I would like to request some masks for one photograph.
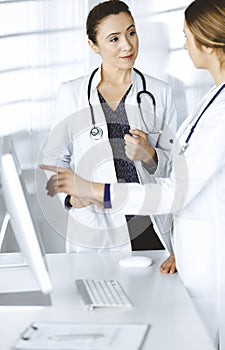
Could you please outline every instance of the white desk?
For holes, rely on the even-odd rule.
[[[138,254],[149,255],[155,260],[151,268],[133,269],[126,269],[119,266],[118,262],[121,257],[128,255],[123,253],[108,253],[54,254],[47,257],[54,290],[52,297],[53,306],[49,307],[0,307],[0,350],[8,350],[18,337],[21,331],[33,321],[63,321],[87,323],[150,323],[150,330],[144,346],[142,350],[197,350],[201,349],[208,350],[214,349],[202,325],[198,315],[178,275],[164,275],[159,272],[159,266],[165,257],[164,252],[160,251],[151,251],[147,252],[138,252]],[[134,308],[125,310],[117,309],[97,309],[91,312],[86,310],[74,284],[76,278],[118,279],[134,304]],[[27,268],[0,271],[1,290],[12,287],[18,283],[18,287],[27,284],[32,285],[30,273]]]

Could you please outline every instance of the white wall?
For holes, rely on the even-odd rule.
[[[84,36],[84,21],[87,11],[87,1],[60,0],[19,1],[6,1],[0,2],[0,79],[0,117],[1,122],[0,135],[10,133],[27,132],[27,139],[30,151],[24,157],[24,167],[27,163],[35,163],[34,154],[37,150],[35,144],[41,141],[41,135],[50,127],[53,115],[52,111],[58,87],[60,82],[82,74],[86,71],[86,48]],[[35,143],[31,141],[35,137]]]

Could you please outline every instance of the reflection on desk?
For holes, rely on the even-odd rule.
[[[1,350],[9,350],[20,334],[32,321],[89,323],[98,324],[119,323],[124,324],[141,323],[150,325],[150,330],[142,350],[182,350],[214,350],[191,300],[182,283],[178,274],[170,275],[164,275],[159,272],[159,266],[166,257],[165,251],[144,251],[140,253],[149,256],[154,260],[153,265],[144,269],[125,269],[119,266],[119,260],[127,255],[124,253],[85,253],[51,254],[47,256],[50,273],[53,285],[52,302],[52,307],[0,307]],[[97,309],[91,312],[86,310],[74,283],[75,279],[81,278],[92,279],[114,279],[119,281],[133,303],[133,307],[129,309]],[[30,272],[25,268],[8,270],[0,270],[1,289],[17,286],[18,290],[25,282],[30,289],[35,285]]]

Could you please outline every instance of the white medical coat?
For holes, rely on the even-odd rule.
[[[148,184],[144,186],[137,184],[127,184],[123,186],[115,184],[111,187],[112,207],[115,212],[119,208],[120,212],[134,214],[158,214],[173,213],[173,235],[172,239],[176,260],[176,266],[184,283],[195,302],[199,310],[212,338],[216,344],[219,329],[218,325],[220,316],[225,309],[225,300],[220,300],[225,293],[224,277],[225,262],[224,258],[225,242],[225,118],[225,91],[223,90],[202,116],[190,140],[189,146],[184,153],[180,155],[180,148],[184,143],[189,133],[191,127],[212,97],[221,86],[215,87],[204,97],[199,105],[180,127],[176,135],[177,141],[173,144],[172,155],[172,170],[169,178],[157,178],[157,184]]]
[[[103,128],[103,137],[99,140],[91,140],[90,131],[92,127],[91,115],[88,103],[87,90],[90,75],[71,81],[62,84],[56,105],[54,127],[49,135],[47,144],[45,148],[43,162],[46,164],[57,165],[73,169],[80,175],[90,180],[98,182],[116,182],[116,176],[112,152],[108,137],[107,124],[99,100],[97,92],[97,86],[100,81],[100,68],[94,76],[91,87],[91,96],[90,101],[93,106],[96,124]],[[129,235],[125,218],[121,213],[103,212],[94,205],[83,208],[70,210],[67,229],[67,251],[85,251],[90,249],[101,250],[131,250]],[[167,84],[155,78],[145,75],[147,89],[154,95],[156,102],[157,128],[154,124],[154,129],[162,129],[164,133],[148,135],[150,144],[157,149],[158,164],[157,169],[147,169],[141,161],[136,161],[135,164],[140,182],[144,183],[154,181],[151,172],[156,176],[167,176],[171,168],[168,158],[176,129],[177,118],[171,90]],[[144,125],[137,107],[136,93],[143,90],[141,77],[134,71],[132,71],[132,87],[127,95],[125,103],[128,120],[131,127],[146,131],[152,131],[153,109],[152,100],[145,96],[142,97],[142,109],[145,120]],[[165,245],[170,249],[168,234],[169,228],[169,220],[165,221],[165,217],[161,217],[158,224],[161,230],[160,234],[153,218],[152,219],[156,230]],[[63,195],[62,200],[66,197]]]

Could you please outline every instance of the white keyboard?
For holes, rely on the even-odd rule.
[[[99,280],[83,279],[79,279],[74,281],[87,308],[87,309],[91,310],[95,308],[114,307],[132,307],[132,304],[128,297],[122,288],[118,281],[110,280]]]

